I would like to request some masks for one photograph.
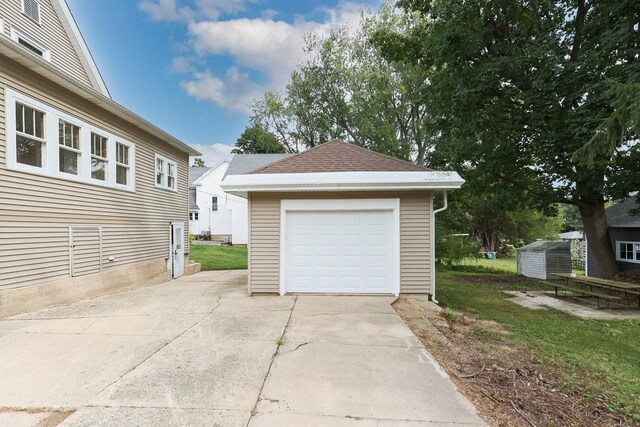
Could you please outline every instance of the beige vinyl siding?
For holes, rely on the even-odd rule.
[[[169,258],[169,225],[171,221],[183,221],[188,228],[188,155],[101,109],[52,84],[45,84],[43,79],[32,72],[5,58],[0,59],[0,289],[41,283],[69,276],[69,225],[102,225],[102,263],[105,270],[141,262]],[[6,156],[6,132],[14,126],[5,122],[4,87],[10,87],[54,108],[107,131],[135,144],[135,192],[64,180],[7,169]],[[178,192],[155,188],[155,157],[157,153],[178,163]],[[185,253],[188,253],[188,229],[185,233]],[[116,257],[111,263],[108,257]]]
[[[280,198],[256,193],[251,195],[250,223],[249,238],[250,243],[251,285],[250,293],[272,292],[279,292],[279,254],[280,238],[279,234],[280,226]]]
[[[39,25],[22,13],[22,0],[1,0],[0,5],[0,19],[4,19],[4,35],[10,37],[12,25],[16,27],[16,29],[44,47],[51,50],[51,63],[58,68],[84,84],[91,85],[90,80],[77,54],[52,5],[50,0],[40,0],[41,24]]]
[[[279,293],[280,237],[280,200],[285,199],[345,199],[354,198],[365,199],[400,198],[400,269],[401,293],[429,293],[431,280],[431,193],[427,191],[407,191],[405,192],[324,192],[302,193],[251,193],[249,199],[250,223],[249,237],[250,293]]]

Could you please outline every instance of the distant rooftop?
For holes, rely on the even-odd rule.
[[[249,173],[255,170],[266,166],[270,164],[286,158],[292,156],[292,154],[236,154],[231,161],[225,175],[225,177],[229,175],[237,175]]]
[[[608,207],[605,211],[608,226],[616,228],[640,228],[640,215],[632,216],[629,212],[638,207],[637,202],[637,194],[622,201],[616,203]]]
[[[189,170],[189,185],[191,185],[199,178],[205,173],[211,169],[210,167],[190,167]]]

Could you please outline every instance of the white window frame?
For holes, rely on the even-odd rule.
[[[35,20],[30,16],[26,13],[25,2],[25,0],[21,0],[21,10],[22,14],[28,17],[31,21],[36,23],[41,26],[42,16],[42,12],[41,7],[40,0],[36,0],[37,7],[38,11],[38,19],[37,21]]]
[[[212,195],[211,198],[211,211],[213,212],[217,212],[219,211],[220,203],[220,197],[217,195]],[[216,201],[214,205],[213,199],[214,199],[215,197]],[[214,208],[215,205],[215,210]]]
[[[132,179],[131,174],[131,166],[132,161],[131,156],[131,148],[129,144],[119,141],[121,140],[116,140],[115,147],[116,152],[115,153],[115,163],[116,175],[114,178],[116,185],[126,187]],[[125,168],[127,172],[127,184],[121,184],[117,182],[117,167],[119,166]],[[123,163],[118,161],[118,145],[128,148],[128,163]]]
[[[16,121],[15,115],[16,103],[14,102],[11,107],[11,111],[7,111],[7,120],[11,114],[12,120],[7,122],[11,124],[11,127],[6,126],[13,138],[13,157],[12,159],[19,167],[31,172],[37,173],[51,166],[50,159],[48,155],[49,141],[48,142],[50,132],[47,125],[49,118],[48,112],[38,106],[26,101],[19,100],[18,103],[42,113],[44,116],[44,138],[40,138],[20,131],[21,136],[25,136],[42,144],[41,155],[42,155],[41,166],[35,166],[23,163],[19,163],[17,160],[17,139],[18,131],[14,130]],[[11,150],[7,146],[7,153]],[[9,138],[7,138],[7,142],[9,142]]]
[[[58,150],[63,149],[75,153],[78,157],[78,174],[70,174],[66,172],[60,170],[58,161],[58,171],[63,174],[67,175],[76,176],[82,175],[82,157],[83,159],[82,150],[82,126],[75,122],[66,120],[62,118],[58,118],[58,123],[63,122],[78,127],[80,132],[79,137],[79,149],[60,144],[59,137],[58,133]]]
[[[115,135],[83,120],[79,119],[10,88],[5,86],[6,137],[7,151],[6,164],[8,169],[65,180],[135,192],[135,169],[136,159],[135,145],[123,138]],[[45,113],[45,143],[42,168],[22,164],[17,162],[15,120],[15,107],[16,101]],[[80,127],[80,142],[81,162],[78,176],[59,171],[59,147],[58,124],[60,119]],[[108,172],[106,181],[91,179],[91,132],[107,137]],[[116,184],[115,179],[115,145],[116,141],[129,146],[130,164],[130,181],[128,186]]]
[[[640,264],[640,260],[638,258],[638,254],[640,253],[640,249],[637,248],[640,246],[640,241],[615,241],[616,253],[616,260],[620,262],[633,263]],[[623,244],[632,244],[632,259],[621,258],[621,254],[620,245]]]
[[[189,214],[189,220],[192,221],[198,221],[199,219],[199,212],[197,211],[190,211]]]
[[[43,52],[41,57],[46,61],[51,62],[51,50],[45,47],[40,43],[35,41],[30,37],[26,35],[22,32],[12,26],[10,35],[11,39],[22,47],[30,52],[35,55],[38,55],[34,52],[32,52],[25,47],[19,44],[19,40],[22,39],[28,43],[32,45]]]
[[[156,153],[154,161],[154,183],[156,187],[166,190],[177,192],[178,167],[176,162]],[[169,165],[173,165],[174,170],[175,174],[174,179],[174,188],[168,186],[168,179]],[[157,168],[158,160],[163,161],[162,172],[162,179],[160,185],[157,181]]]

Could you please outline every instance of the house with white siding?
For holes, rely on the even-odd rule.
[[[196,236],[210,236],[214,240],[229,242],[235,245],[246,245],[248,225],[247,199],[226,193],[220,186],[229,166],[229,160],[222,160],[212,167],[191,167],[189,173],[189,231]]]
[[[188,260],[188,159],[198,152],[112,100],[68,7],[65,0],[1,0],[0,5],[0,317],[24,311],[182,275]]]

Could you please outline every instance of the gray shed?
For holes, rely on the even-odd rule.
[[[548,280],[557,278],[551,274],[558,273],[572,273],[571,250],[570,242],[558,241],[537,241],[517,249],[517,275]]]

